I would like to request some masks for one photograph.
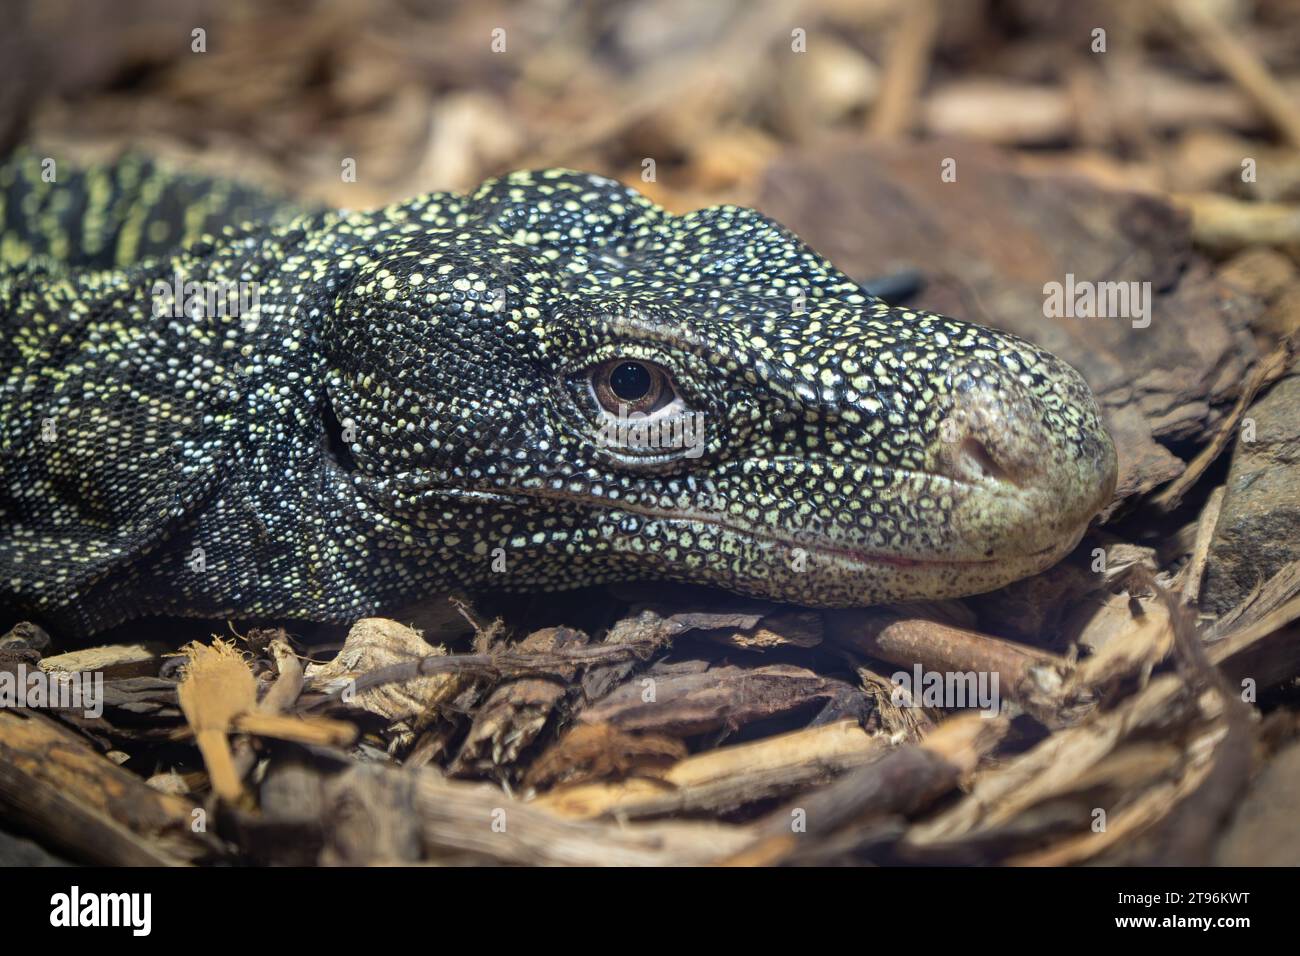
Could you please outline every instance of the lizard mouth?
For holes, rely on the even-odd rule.
[[[697,528],[707,528],[751,542],[762,547],[780,549],[790,553],[800,550],[850,570],[855,566],[864,570],[883,567],[903,569],[978,568],[1001,562],[1047,565],[1071,549],[1084,529],[1037,549],[1011,551],[990,549],[983,554],[967,556],[948,556],[941,553],[923,554],[877,549],[813,533],[785,533],[732,522],[714,513],[692,510],[670,510],[648,507],[562,490],[513,488],[506,490],[450,488],[436,482],[417,479],[404,485],[404,490],[444,500],[451,498],[476,504],[493,503],[523,506],[532,501],[542,501],[579,507],[612,515],[621,515]],[[939,475],[929,475],[952,484],[972,488],[967,483]]]
[[[940,555],[918,555],[869,549],[823,536],[783,534],[732,523],[711,514],[695,512],[675,512],[624,505],[615,505],[590,499],[541,493],[534,495],[525,494],[521,497],[569,501],[615,513],[623,513],[655,520],[678,522],[698,526],[707,526],[721,532],[793,552],[800,550],[847,565],[884,566],[903,568],[947,567],[956,568],[981,566],[1011,558],[1030,561],[1047,556],[1061,549],[1061,544],[1053,544],[1034,551],[1011,554],[990,553],[976,557],[948,557]]]
[[[752,596],[810,607],[860,607],[923,599],[940,599],[987,592],[1046,569],[1069,553],[1082,537],[1093,514],[1071,506],[1067,488],[1021,487],[990,475],[972,478],[918,471],[871,472],[890,481],[887,491],[867,474],[854,476],[843,486],[850,497],[828,509],[845,515],[847,523],[866,516],[865,504],[877,500],[895,511],[872,511],[872,522],[905,531],[904,522],[915,519],[907,504],[925,495],[948,502],[916,536],[883,536],[879,543],[836,532],[841,529],[799,526],[797,514],[787,514],[783,524],[758,526],[745,515],[686,502],[676,507],[589,493],[583,486],[560,479],[545,487],[453,487],[446,476],[420,469],[383,477],[352,476],[381,510],[406,516],[402,533],[409,545],[410,518],[414,515],[501,512],[511,525],[510,515],[546,511],[561,520],[537,538],[523,532],[508,542],[510,551],[525,561],[512,565],[513,579],[489,578],[492,586],[527,589],[530,585],[573,586],[592,580],[667,579],[714,585]],[[792,472],[763,461],[778,481],[759,489],[760,468],[743,469],[749,480],[741,500],[783,500],[776,491]],[[419,547],[446,550],[446,535],[435,525]],[[567,571],[575,555],[585,558],[577,573]],[[571,551],[565,529],[583,546]],[[462,539],[451,547],[482,546]],[[734,487],[725,493],[728,503],[737,497]]]
[[[860,549],[823,541],[805,541],[761,534],[753,531],[719,523],[719,527],[727,531],[760,540],[769,540],[778,545],[791,549],[804,549],[830,559],[850,564],[873,565],[884,565],[901,568],[946,567],[958,568],[979,566],[1006,560],[1007,556],[995,554],[976,558],[948,558],[931,556],[917,557]],[[1058,545],[1050,545],[1042,549],[1013,555],[1016,559],[1032,561],[1039,558],[1045,558],[1062,549]]]

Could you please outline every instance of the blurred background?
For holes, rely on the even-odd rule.
[[[181,0],[6,0],[0,48],[0,144],[33,139],[86,153],[129,145],[341,205],[365,206],[433,189],[464,189],[508,168],[564,164],[633,180],[674,210],[725,200],[755,201],[763,170],[790,149],[818,150],[831,140],[960,138],[1009,146],[1043,162],[1123,188],[1197,194],[1208,191],[1254,202],[1290,202],[1300,198],[1300,8],[1299,0],[670,0],[525,0],[517,1]],[[1268,175],[1243,184],[1240,161],[1249,154]],[[340,182],[340,161],[356,159],[357,183]],[[642,181],[644,159],[656,160],[656,182]],[[196,52],[195,29],[202,29],[204,52]]]

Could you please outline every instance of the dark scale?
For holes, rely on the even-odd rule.
[[[673,217],[616,181],[560,169],[518,173],[486,183],[468,197],[436,193],[368,213],[303,212],[234,185],[166,173],[139,159],[41,181],[40,157],[21,152],[1,167],[0,328],[0,607],[84,634],[148,613],[347,622],[447,588],[548,589],[641,578],[691,581],[808,605],[854,605],[975,593],[1039,571],[1070,549],[1114,489],[1115,455],[1085,383],[1066,364],[1014,336],[876,300],[780,226],[751,210],[722,206]],[[655,422],[688,416],[701,424],[690,445],[646,448],[606,440],[623,403]],[[211,312],[202,297],[181,317],[159,308],[157,290],[176,282],[256,291],[254,307]]]

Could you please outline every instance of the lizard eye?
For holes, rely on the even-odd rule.
[[[675,396],[666,371],[656,365],[641,360],[613,359],[592,369],[590,382],[598,403],[605,411],[618,415],[621,408],[625,414],[637,412],[648,413],[656,410]]]
[[[707,375],[707,368],[695,369],[687,361],[686,368],[669,371],[669,364],[628,350],[614,356],[594,359],[591,364],[574,370],[562,380],[573,401],[566,403],[566,409],[580,413],[574,424],[599,458],[618,467],[637,470],[643,473],[665,473],[681,467],[683,461],[700,458],[709,446],[706,417],[709,407],[694,408],[689,399],[690,374]]]

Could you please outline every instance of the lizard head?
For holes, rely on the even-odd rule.
[[[409,564],[454,562],[465,581],[500,588],[562,587],[636,578],[678,579],[814,606],[846,606],[960,595],[989,590],[1044,569],[1069,552],[1114,491],[1117,458],[1088,387],[1070,366],[1021,338],[931,313],[893,308],[873,298],[783,228],[752,210],[722,206],[674,217],[613,180],[549,170],[492,180],[466,199],[437,195],[387,210],[363,227],[365,253],[349,253],[352,279],[338,290],[325,326],[329,400],[338,419],[355,427],[349,443],[361,508],[374,532]]]

